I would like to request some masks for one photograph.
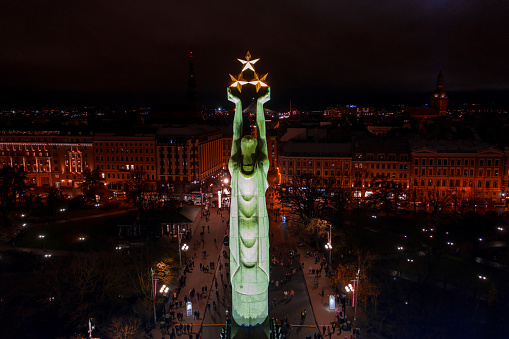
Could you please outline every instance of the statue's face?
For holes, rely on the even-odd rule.
[[[247,135],[241,138],[241,143],[242,167],[242,172],[249,174],[253,173],[254,169],[254,161],[257,144],[257,139],[251,135]]]

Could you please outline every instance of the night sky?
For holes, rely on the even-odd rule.
[[[0,12],[0,104],[53,103],[76,101],[103,103],[123,101],[148,104],[152,101],[165,100],[169,102],[182,100],[187,87],[189,51],[193,49],[198,89],[202,105],[227,105],[225,89],[229,81],[228,73],[238,73],[241,64],[235,58],[243,58],[249,49],[254,58],[261,58],[255,68],[261,73],[269,72],[268,81],[272,87],[273,105],[286,106],[289,101],[316,106],[353,103],[375,104],[381,101],[428,103],[439,69],[443,70],[446,89],[451,100],[467,97],[474,101],[491,93],[502,94],[509,90],[509,5],[508,1],[472,0],[320,0],[316,1],[288,0],[235,1],[231,0],[130,1],[126,0],[92,1],[70,0],[26,1],[3,1]]]

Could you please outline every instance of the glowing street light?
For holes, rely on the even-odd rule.
[[[329,243],[328,242],[325,246],[326,250],[329,250],[329,261],[331,264],[331,257],[332,245]]]
[[[41,245],[44,250],[44,241],[45,235],[40,234],[38,237],[40,240],[41,238]]]
[[[168,293],[169,289],[169,287],[164,284],[163,284],[159,291],[160,293],[164,294]]]
[[[190,247],[186,244],[183,244],[181,248],[181,249],[184,253],[184,262],[188,261],[185,259],[187,259],[186,257],[186,253],[189,248]]]

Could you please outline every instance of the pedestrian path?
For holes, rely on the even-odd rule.
[[[330,278],[325,275],[326,260],[323,254],[314,252],[309,246],[305,245],[302,247],[297,247],[297,252],[300,256],[301,264],[303,268],[302,272],[304,276],[312,306],[317,328],[323,333],[325,328],[325,334],[331,333],[333,330],[335,335],[340,333],[348,338],[352,335],[352,331],[341,331],[333,328],[333,323],[337,323],[339,311],[343,316],[345,309],[341,303],[335,290],[331,284]],[[333,308],[330,307],[330,300],[329,296],[333,296]]]
[[[210,220],[198,215],[195,219],[187,257],[194,259],[194,265],[186,275],[185,284],[175,300],[183,303],[170,309],[175,313],[183,313],[183,318],[176,323],[182,325],[182,331],[175,329],[175,322],[167,329],[171,332],[172,327],[178,338],[196,338],[209,339],[220,338],[221,329],[224,325],[231,306],[231,288],[227,272],[229,264],[229,255],[228,246],[222,245],[229,216],[227,210],[217,215],[217,209],[210,209]],[[271,248],[271,259],[275,258],[277,262],[271,262],[271,282],[269,288],[269,318],[283,319],[287,316],[291,327],[285,338],[314,338],[315,333],[325,333],[324,337],[332,337],[332,324],[336,319],[336,311],[342,307],[338,302],[333,309],[329,309],[329,295],[336,295],[322,267],[322,275],[316,276],[316,270],[320,268],[320,260],[324,259],[321,254],[317,263],[315,256],[306,256],[306,252],[310,251],[309,247],[301,249],[296,248],[291,236],[278,222],[271,219],[271,232],[281,232],[276,241],[272,235]],[[163,334],[164,321],[161,326],[162,315],[160,315],[158,325],[151,331],[152,339],[171,338],[169,334]],[[188,317],[185,307],[186,298],[192,301],[192,315]],[[343,331],[340,338],[350,338],[351,331]],[[285,291],[294,291],[294,297],[284,296]],[[307,310],[307,314],[302,318],[301,310]],[[137,338],[145,338],[145,333],[140,333]],[[244,337],[240,330],[236,338]],[[334,336],[340,334],[339,330],[335,330]],[[315,270],[315,274],[310,273],[310,268]],[[194,312],[199,312],[198,317],[194,316]],[[289,254],[293,248],[293,256]],[[197,293],[202,294],[199,299]],[[208,266],[208,270],[202,270]],[[194,293],[188,293],[194,289]]]
[[[170,334],[163,335],[163,332],[171,333],[171,329],[175,330],[175,323],[182,324],[182,331],[174,331],[181,337],[187,338],[192,333],[193,338],[198,338],[201,333],[204,317],[206,313],[207,304],[211,298],[214,277],[218,267],[217,262],[220,255],[222,256],[223,246],[223,241],[229,216],[228,211],[217,212],[218,208],[212,208],[208,217],[198,213],[192,225],[192,237],[188,243],[189,249],[186,254],[188,261],[193,260],[194,264],[185,275],[185,283],[174,300],[170,303],[166,304],[167,314],[173,313],[176,317],[177,313],[183,314],[182,319],[175,321],[173,326],[166,327],[164,324],[164,319],[162,314],[158,316],[158,323],[151,333],[152,337],[156,339],[165,338],[170,338]],[[185,300],[190,300],[192,304],[191,316],[187,315]],[[136,337],[141,339],[145,337],[145,333],[141,333]],[[188,333],[187,328],[188,323],[191,333]],[[217,324],[207,324],[207,326],[215,325]],[[181,275],[183,275],[184,270],[181,270]],[[222,269],[224,271],[224,263]]]

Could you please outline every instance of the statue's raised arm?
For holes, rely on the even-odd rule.
[[[235,109],[233,125],[233,138],[232,143],[231,156],[229,162],[229,166],[231,169],[232,165],[233,159],[240,155],[241,150],[240,147],[240,140],[242,137],[242,126],[243,122],[242,115],[242,104],[240,99],[232,94],[231,89],[227,88],[227,99],[235,104]]]
[[[270,100],[271,95],[271,91],[270,87],[267,87],[267,93],[257,99],[257,103],[256,120],[258,132],[258,144],[259,142],[261,152],[262,152],[260,160],[262,163],[266,171],[268,171],[269,165],[266,135],[265,117],[264,110],[264,104]]]

